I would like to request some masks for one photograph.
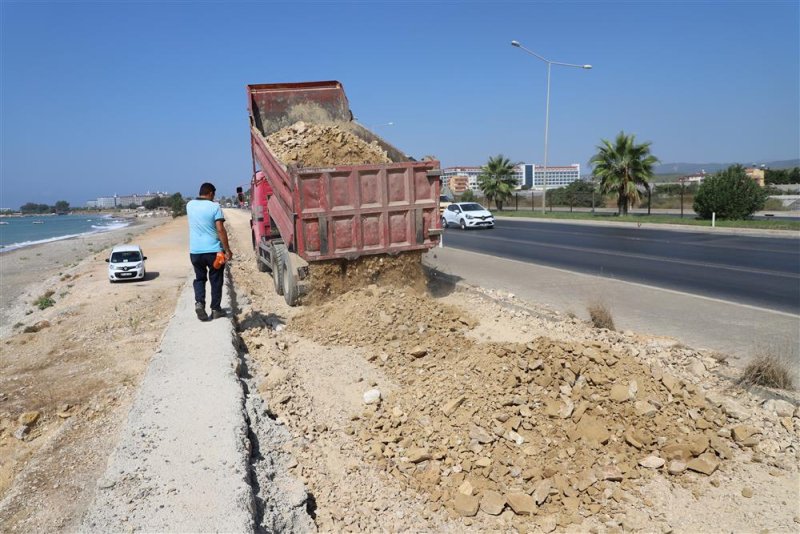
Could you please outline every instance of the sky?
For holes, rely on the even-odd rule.
[[[1,0],[0,5],[0,207],[17,208],[27,202],[52,204],[62,199],[77,207],[96,197],[160,191],[195,196],[200,183],[211,180],[226,197],[249,182],[251,170],[246,84],[331,80],[342,82],[355,117],[408,155],[439,157],[443,166],[480,165],[499,153],[516,162],[543,163],[547,64],[510,45],[512,38],[552,61],[594,65],[591,70],[552,66],[548,164],[580,163],[583,174],[598,144],[622,131],[652,143],[651,151],[662,162],[759,162],[800,158],[800,2],[792,1],[544,2],[463,1],[261,2],[48,2]]]

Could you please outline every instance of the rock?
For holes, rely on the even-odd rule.
[[[748,418],[750,414],[748,410],[744,408],[738,403],[732,399],[728,398],[722,399],[720,407],[725,414],[734,419],[744,420]]]
[[[753,489],[749,487],[746,487],[742,489],[741,493],[743,497],[748,498],[752,498],[754,493],[753,494]]]
[[[467,397],[461,396],[446,403],[442,408],[442,411],[449,417],[457,410]]]
[[[549,478],[540,481],[537,484],[532,495],[534,502],[538,505],[544,503],[548,496],[551,488],[551,481]]]
[[[621,471],[618,467],[614,466],[607,466],[603,468],[602,475],[602,479],[611,481],[618,482],[623,480],[623,475]]]
[[[379,403],[381,399],[381,394],[379,390],[375,389],[372,389],[365,392],[363,396],[364,403],[370,405]]]
[[[288,370],[284,369],[277,365],[274,365],[270,370],[267,377],[265,381],[267,387],[272,388],[281,384],[287,380],[290,374]]]
[[[697,458],[690,460],[687,464],[687,469],[707,475],[711,475],[717,470],[719,463],[713,454],[705,454]]]
[[[38,420],[41,414],[39,411],[28,411],[30,412],[25,412],[21,414],[18,418],[19,424],[26,426],[33,426]]]
[[[509,431],[504,434],[504,436],[506,439],[518,445],[522,445],[524,443],[524,439],[521,435],[514,431]]]
[[[552,515],[537,518],[537,524],[542,531],[546,534],[554,531],[557,527],[557,521],[556,516]]]
[[[687,443],[672,443],[661,448],[661,452],[662,456],[669,460],[677,460],[687,462],[694,456],[691,451],[691,446]]]
[[[649,456],[638,461],[638,463],[643,467],[651,469],[657,469],[661,467],[665,464],[665,460],[662,458],[654,456]]]
[[[458,488],[458,492],[465,494],[470,496],[474,494],[475,489],[471,482],[465,479]]]
[[[480,502],[479,497],[463,494],[465,493],[458,492],[453,500],[453,508],[458,514],[464,517],[472,517],[476,515],[479,508]]]
[[[492,461],[490,458],[486,457],[482,457],[475,461],[475,465],[478,467],[488,467],[492,465]]]
[[[617,402],[621,402],[625,401],[629,399],[629,390],[628,386],[621,384],[616,384],[611,388],[610,395],[610,399]]]
[[[668,467],[668,471],[671,475],[675,475],[683,473],[687,468],[687,464],[678,460],[674,460],[669,463]]]
[[[636,401],[634,404],[634,410],[637,415],[642,416],[651,416],[657,412],[657,408],[648,401]]]
[[[745,425],[738,425],[732,429],[732,436],[734,440],[738,443],[743,442],[750,438],[761,431],[751,426]]]
[[[416,358],[420,358],[426,355],[428,351],[424,348],[419,346],[415,346],[411,351],[410,354]]]
[[[30,428],[29,426],[21,425],[14,431],[13,436],[17,439],[23,441],[26,435],[30,432]]]
[[[705,366],[699,359],[693,358],[687,363],[687,370],[694,375],[702,377],[707,371]]]
[[[483,493],[480,502],[480,510],[490,515],[499,515],[505,507],[506,503],[506,499],[499,493],[492,490],[488,490]]]
[[[694,456],[699,456],[708,449],[709,443],[709,438],[704,435],[696,435],[688,440],[688,445],[690,453]]]
[[[594,448],[598,448],[608,442],[610,435],[606,425],[601,419],[590,416],[583,416],[578,424],[576,429],[578,437]]]
[[[431,455],[427,449],[421,448],[412,448],[407,451],[406,455],[409,462],[414,463],[418,463],[429,460],[431,459]]]
[[[784,400],[774,399],[769,399],[763,405],[765,410],[775,413],[779,417],[792,417],[794,413],[795,408],[793,404]]]
[[[469,436],[470,438],[475,440],[479,443],[484,444],[493,442],[495,439],[490,433],[481,427],[474,426],[470,429]]]
[[[534,514],[537,508],[534,498],[527,494],[523,493],[510,493],[505,496],[505,499],[510,507],[516,515],[530,515]]]
[[[115,485],[115,481],[105,478],[103,478],[98,481],[97,486],[98,488],[103,489],[109,489],[114,487]]]

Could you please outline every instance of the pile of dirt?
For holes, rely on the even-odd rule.
[[[285,163],[303,167],[323,167],[341,165],[382,164],[391,162],[386,152],[376,142],[368,143],[336,123],[316,124],[299,121],[268,136],[267,141],[270,147],[278,158]]]
[[[422,253],[417,250],[396,255],[377,255],[363,256],[353,260],[335,260],[315,262],[310,266],[310,281],[309,290],[302,300],[303,304],[320,304],[349,291],[370,285],[406,287],[421,294],[426,290],[426,277],[422,268],[421,257]]]
[[[511,512],[521,522],[528,515],[536,515],[542,529],[582,522],[588,517],[616,512],[643,481],[662,476],[678,484],[703,483],[738,451],[759,445],[762,429],[744,424],[733,424],[722,409],[708,401],[701,387],[680,379],[657,365],[647,365],[631,354],[614,350],[600,342],[562,342],[544,338],[527,344],[479,342],[468,335],[476,322],[460,310],[403,290],[373,286],[350,292],[295,317],[289,329],[322,343],[360,347],[400,387],[371,406],[350,427],[368,458],[400,482],[426,496],[431,507],[460,515],[487,517]]]

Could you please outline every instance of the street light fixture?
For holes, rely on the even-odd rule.
[[[588,70],[592,69],[592,65],[586,64],[580,65],[554,61],[549,60],[538,54],[528,49],[515,40],[511,40],[511,45],[518,48],[539,59],[547,64],[547,85],[546,108],[545,135],[544,158],[543,181],[543,189],[542,212],[546,213],[546,195],[547,183],[548,161],[548,144],[549,122],[550,92],[551,66],[554,65],[579,68]],[[535,180],[535,171],[533,179]]]

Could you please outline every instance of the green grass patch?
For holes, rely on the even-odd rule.
[[[711,221],[696,219],[687,216],[683,218],[665,215],[639,215],[617,216],[606,214],[594,214],[587,212],[548,212],[544,214],[540,211],[520,210],[518,211],[510,211],[494,212],[496,216],[511,217],[525,217],[541,219],[564,220],[588,220],[618,222],[636,224],[645,223],[658,224],[687,225],[705,227],[711,227]],[[715,226],[726,228],[764,229],[779,230],[787,230],[796,231],[800,230],[800,221],[770,220],[739,220],[735,221],[717,220]]]

